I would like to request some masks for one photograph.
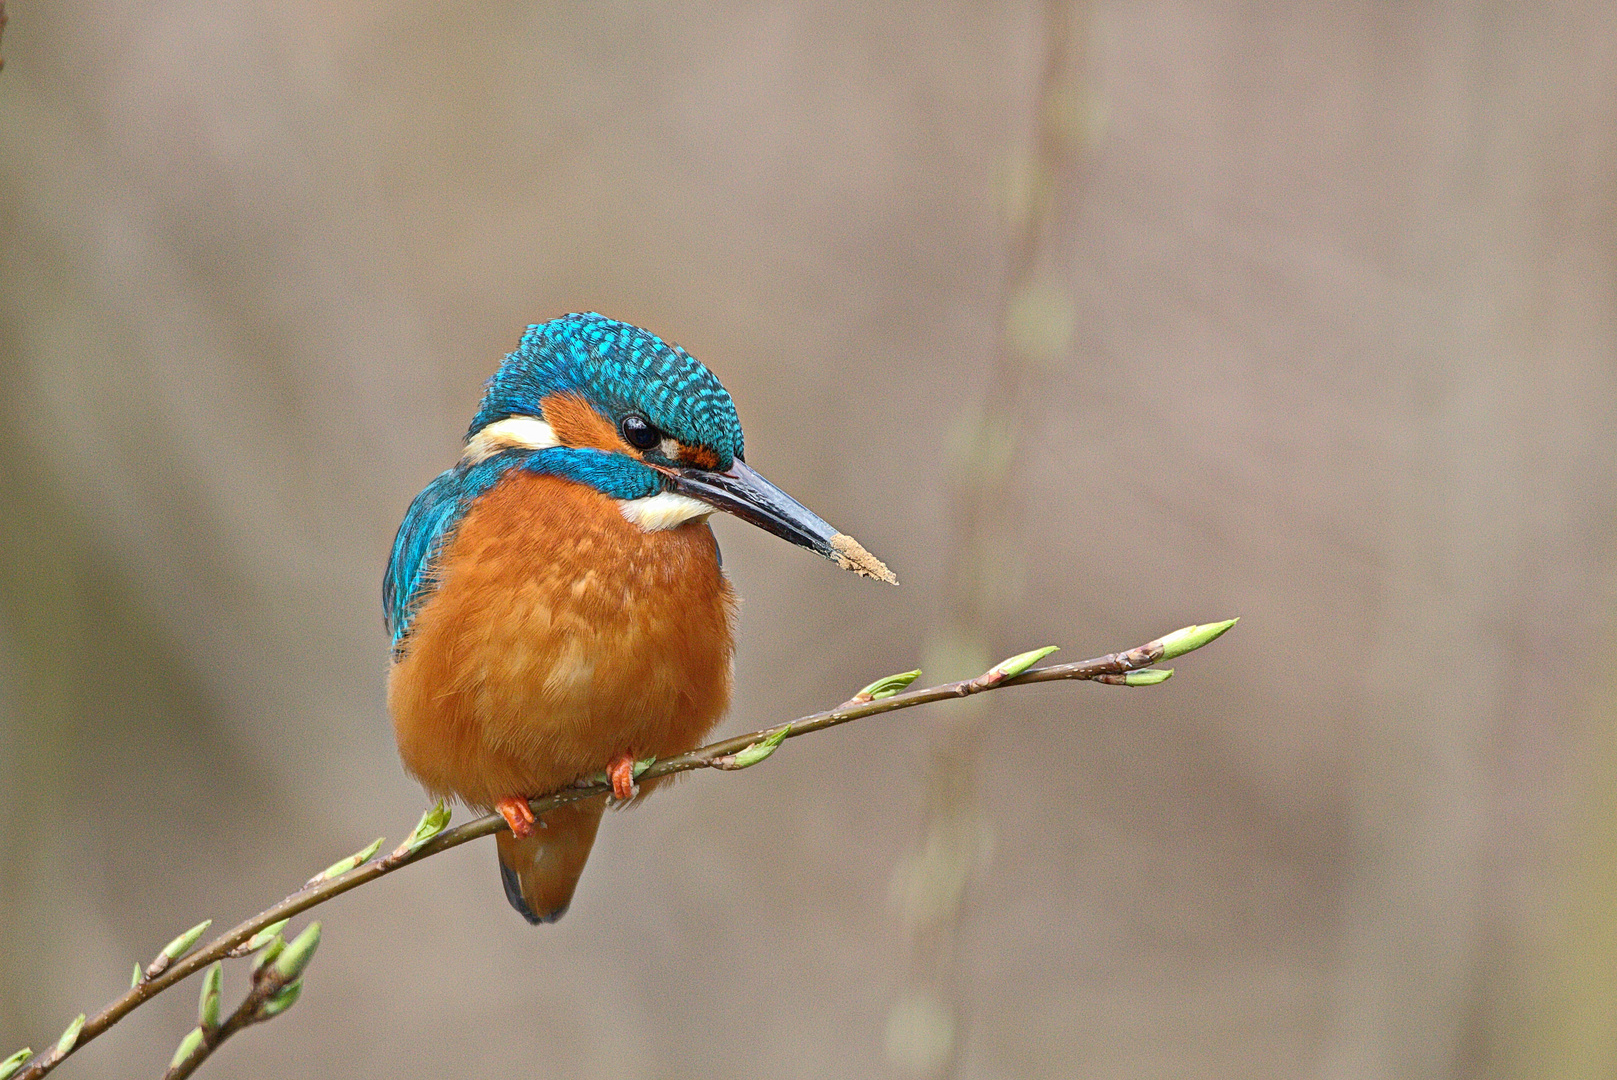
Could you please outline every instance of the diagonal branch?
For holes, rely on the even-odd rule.
[[[236,1010],[221,1023],[219,1017],[220,965],[218,961],[205,977],[199,1012],[199,1024],[181,1043],[162,1080],[180,1080],[191,1075],[225,1040],[246,1027],[272,1019],[295,1003],[301,992],[301,977],[320,940],[320,924],[316,921],[288,945],[278,940],[254,966],[250,990]]]
[[[1078,662],[1030,668],[1051,650],[1036,650],[1003,661],[978,677],[895,694],[894,686],[907,686],[919,672],[880,680],[840,706],[777,726],[709,744],[681,755],[657,761],[636,772],[644,780],[705,768],[734,771],[764,760],[783,740],[877,715],[1002,688],[1065,680],[1087,680],[1113,685],[1152,685],[1173,674],[1149,665],[1190,652],[1214,640],[1236,622],[1231,621],[1187,627],[1138,647]],[[215,961],[246,954],[265,930],[344,893],[421,860],[507,828],[499,814],[490,814],[443,832],[446,813],[431,826],[435,811],[428,811],[415,836],[384,857],[369,861],[356,857],[342,861],[278,903],[230,929],[188,955],[171,944],[172,963],[155,962],[128,992],[79,1025],[71,1040],[65,1037],[50,1051],[32,1059],[22,1071],[10,1073],[11,1080],[37,1080],[52,1071],[60,1062],[151,998]],[[612,786],[602,777],[529,801],[536,816],[565,804],[608,793]],[[360,854],[368,859],[376,845]]]

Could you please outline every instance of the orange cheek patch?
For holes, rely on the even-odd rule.
[[[545,419],[562,445],[573,447],[587,447],[639,455],[622,440],[613,424],[601,415],[582,397],[576,394],[565,393],[547,396],[541,403]]]
[[[719,459],[715,452],[708,448],[704,447],[681,444],[677,456],[680,462],[709,470],[718,469]]]

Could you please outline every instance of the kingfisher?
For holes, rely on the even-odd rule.
[[[496,835],[500,876],[508,902],[531,923],[553,922],[566,913],[608,802],[607,793],[534,815],[528,802],[605,769],[614,803],[628,805],[656,785],[635,783],[636,761],[673,756],[696,748],[730,704],[737,600],[707,518],[723,510],[866,577],[897,584],[885,564],[746,465],[742,431],[731,395],[702,362],[644,329],[586,312],[531,326],[488,383],[457,462],[415,496],[397,533],[383,585],[384,618],[392,641],[387,700],[403,765],[431,794],[502,815],[510,830]]]

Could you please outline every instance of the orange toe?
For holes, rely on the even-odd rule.
[[[607,772],[612,784],[614,797],[622,802],[633,798],[637,792],[634,777],[635,758],[630,753],[623,753],[611,759],[607,767]]]
[[[494,808],[505,820],[514,836],[519,839],[526,839],[532,836],[535,830],[535,817],[526,799],[518,796],[509,796],[499,800]]]

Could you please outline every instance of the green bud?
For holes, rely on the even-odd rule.
[[[276,933],[255,962],[253,973],[255,980],[279,957],[286,947],[286,942],[280,934]]]
[[[0,1080],[6,1080],[17,1072],[32,1055],[32,1048],[25,1047],[0,1062]]]
[[[385,838],[379,837],[365,848],[333,864],[312,878],[307,884],[310,885],[336,877],[368,861],[380,848]]]
[[[986,674],[992,682],[999,682],[1013,678],[1025,672],[1040,660],[1052,653],[1059,650],[1059,646],[1048,646],[1015,655],[1000,662]]]
[[[633,767],[632,774],[632,778],[638,778],[646,772],[658,760],[654,757],[649,757],[645,759],[640,759],[635,762]]]
[[[193,1028],[183,1039],[177,1048],[169,1066],[171,1070],[176,1068],[191,1057],[202,1044],[205,1037],[202,1028]]]
[[[912,684],[922,673],[920,669],[887,676],[872,683],[865,687],[854,696],[853,701],[862,703],[867,701],[880,700],[894,696]]]
[[[243,956],[258,951],[278,936],[288,923],[290,919],[283,919],[264,928],[256,933],[245,942],[232,951],[233,955]]]
[[[1158,639],[1158,643],[1164,648],[1160,660],[1169,660],[1200,648],[1219,637],[1240,620],[1236,618],[1214,623],[1187,626]]]
[[[73,1049],[86,1020],[86,1015],[81,1013],[64,1031],[55,1045],[55,1052],[57,1056],[65,1055]]]
[[[211,924],[212,920],[208,918],[170,941],[161,951],[160,956],[171,962],[182,957],[190,951],[201,936]]]
[[[255,1015],[258,1020],[267,1020],[283,1012],[294,1004],[300,996],[302,983],[300,979],[289,984],[270,997],[260,1006]]]
[[[749,745],[734,755],[734,760],[728,767],[737,770],[749,767],[769,758],[790,733],[790,724],[782,726],[764,739]]]
[[[286,946],[270,965],[275,977],[282,983],[291,983],[298,980],[317,949],[321,934],[321,925],[318,921],[312,923]]]
[[[139,985],[142,980],[143,972],[142,966],[137,962],[135,962],[131,980],[130,987],[132,989]]]
[[[202,981],[199,1002],[199,1027],[205,1030],[214,1030],[220,1025],[220,997],[222,974],[222,961],[216,961],[206,972]]]
[[[452,810],[440,799],[434,806],[425,811],[411,834],[392,854],[396,856],[402,855],[414,850],[443,831],[452,817]]]
[[[1146,686],[1159,684],[1170,678],[1174,673],[1173,669],[1165,669],[1147,668],[1125,673],[1121,684],[1128,686]]]

